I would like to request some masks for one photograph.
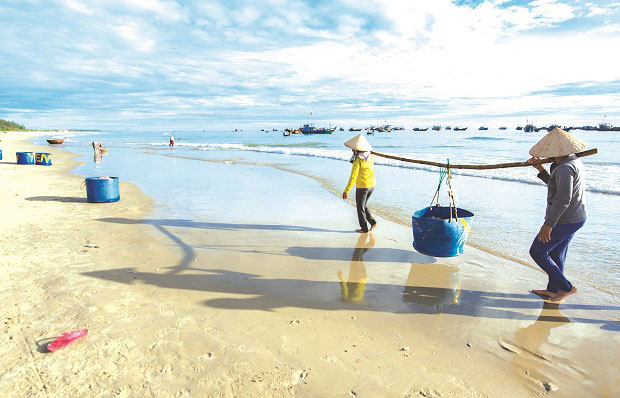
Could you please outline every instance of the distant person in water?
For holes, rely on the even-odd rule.
[[[556,127],[531,148],[529,163],[533,163],[541,158],[555,158],[548,173],[542,165],[533,165],[539,172],[538,176],[548,187],[546,212],[544,222],[530,248],[530,253],[535,262],[549,275],[549,281],[545,290],[532,290],[532,292],[547,299],[552,302],[559,302],[578,291],[564,275],[564,267],[569,243],[575,234],[585,223],[587,217],[585,195],[585,172],[583,164],[574,154],[585,149],[587,144],[571,134],[561,129]]]
[[[357,211],[360,228],[355,232],[362,233],[366,233],[376,228],[376,222],[367,206],[368,201],[373,192],[376,183],[374,169],[374,159],[371,153],[372,147],[363,135],[361,134],[347,141],[344,145],[352,149],[353,155],[350,161],[352,164],[352,171],[347,185],[342,195],[343,200],[348,199],[348,194],[355,184],[356,188],[356,199]]]
[[[102,151],[103,147],[101,143],[96,141],[92,141],[92,145],[94,150],[95,155],[100,155]]]
[[[174,147],[175,143],[174,136],[171,135],[170,137],[169,144],[170,147]]]

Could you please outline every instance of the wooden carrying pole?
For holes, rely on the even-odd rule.
[[[542,159],[531,164],[527,162],[517,162],[496,164],[484,165],[465,165],[441,163],[423,160],[410,159],[391,155],[384,154],[372,151],[371,153],[377,156],[407,162],[453,169],[473,169],[477,170],[494,169],[517,167],[527,167],[536,164],[542,164],[554,162],[554,158],[548,158]],[[597,153],[597,148],[596,148],[574,154],[578,157],[583,157],[593,155]]]

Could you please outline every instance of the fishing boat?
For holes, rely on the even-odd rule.
[[[527,133],[535,131],[536,127],[532,124],[527,124],[523,129],[523,131]]]
[[[413,127],[413,131],[427,131],[428,129],[428,127],[422,128],[415,127],[414,129]]]
[[[372,126],[370,129],[377,132],[391,132],[393,129],[391,125],[383,125],[381,126]]]
[[[454,130],[457,131],[463,131],[467,130],[468,127],[455,127]]]
[[[50,144],[62,144],[64,142],[64,138],[60,139],[61,138],[52,138],[50,139],[46,139],[46,141]]]
[[[336,129],[336,127],[332,128],[318,128],[313,125],[305,124],[299,129],[303,135],[304,134],[308,135],[311,134],[332,134]]]
[[[557,124],[553,124],[551,125],[545,129],[549,132],[552,131],[554,128],[559,127],[561,127]]]
[[[520,130],[518,131],[523,130],[523,127],[522,126],[518,126],[517,125],[516,130]]]
[[[283,136],[290,136],[291,134],[291,132],[287,129],[286,128],[283,132]]]
[[[507,127],[503,126],[499,127],[499,130],[507,130]]]
[[[296,129],[291,132],[293,134],[301,134],[303,133],[299,130],[301,129]]]
[[[448,130],[452,130],[452,127],[451,126],[447,126],[443,129]]]
[[[405,128],[401,126],[399,127],[393,127],[393,130],[397,131],[396,130],[400,131],[405,130]]]
[[[616,131],[618,130],[614,130],[613,126],[611,124],[607,123],[600,123],[595,129],[595,130],[600,131]]]
[[[442,126],[440,125],[433,125],[432,128],[432,130],[436,131],[440,131],[442,128]]]
[[[342,127],[338,129],[340,130],[338,131],[342,131],[346,130]]]
[[[367,135],[374,135],[374,128],[370,127],[372,128],[368,128],[366,129],[367,131]]]
[[[480,126],[479,129],[480,130],[484,131],[489,129],[487,128],[489,127],[484,126]]]
[[[357,131],[361,131],[363,129],[361,128],[355,128],[351,127],[350,129],[349,127],[349,131],[353,132]]]

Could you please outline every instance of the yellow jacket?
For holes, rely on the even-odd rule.
[[[353,163],[350,177],[344,192],[348,194],[355,184],[357,188],[373,188],[376,184],[374,169],[374,156],[370,155],[369,159],[366,161],[361,160],[359,156],[357,156]]]

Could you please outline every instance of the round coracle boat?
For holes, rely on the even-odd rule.
[[[64,141],[64,139],[47,139],[47,142],[50,144],[62,144]]]

